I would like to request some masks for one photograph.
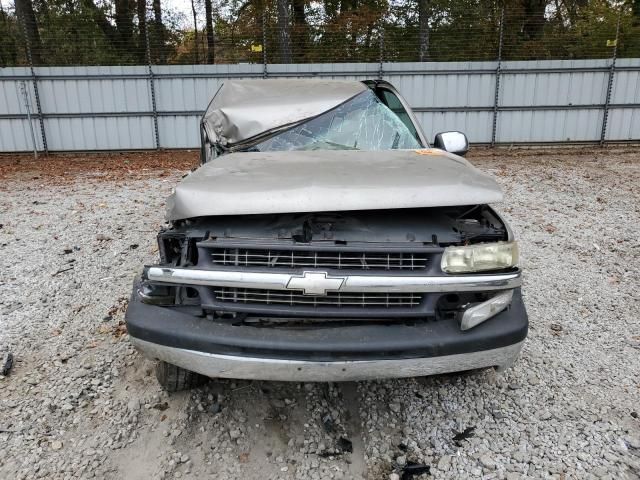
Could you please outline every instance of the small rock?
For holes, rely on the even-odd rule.
[[[61,441],[55,440],[51,442],[51,449],[54,450],[58,450],[62,449],[63,445],[63,442]]]
[[[627,436],[623,439],[628,445],[630,447],[634,449],[640,449],[640,436]]]
[[[540,419],[538,420],[544,420],[542,421],[548,420],[552,418],[552,415],[550,411],[549,410],[545,410],[541,412],[538,418]]]
[[[394,472],[389,475],[389,480],[400,480],[401,478],[399,474]]]
[[[240,438],[241,434],[240,430],[236,429],[233,429],[229,431],[229,435],[232,440],[236,440],[236,439]]]
[[[448,455],[443,455],[438,462],[437,466],[439,470],[441,470],[446,471],[448,468],[451,462],[451,457]]]
[[[127,407],[130,412],[136,412],[141,409],[140,408],[140,403],[138,399],[137,398],[133,398],[128,402]]]
[[[405,455],[401,455],[396,458],[396,464],[400,467],[404,467],[407,463],[407,459]]]
[[[496,463],[493,459],[489,454],[483,454],[479,459],[480,463],[486,468],[492,470],[493,470],[497,467]]]
[[[389,406],[390,410],[395,413],[399,413],[401,409],[400,403],[396,402],[393,402],[389,404]]]

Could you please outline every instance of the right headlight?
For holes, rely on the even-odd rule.
[[[516,266],[519,259],[519,254],[517,242],[500,242],[462,246],[455,246],[447,247],[444,252],[442,257],[441,266],[442,270],[447,273],[464,273],[488,271],[504,269]]]

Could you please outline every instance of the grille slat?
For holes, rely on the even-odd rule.
[[[348,251],[344,252],[307,250],[281,250],[234,248],[212,248],[211,258],[214,264],[229,266],[284,268],[300,268],[305,267],[343,269],[366,270],[415,270],[427,268],[427,253],[417,252],[358,252]]]
[[[400,307],[414,307],[419,305],[422,299],[422,295],[418,293],[351,293],[329,292],[325,295],[304,295],[300,292],[256,289],[245,289],[226,287],[224,288],[216,288],[214,292],[216,299],[221,302],[248,304],[266,304],[296,306],[333,307],[389,308]]]

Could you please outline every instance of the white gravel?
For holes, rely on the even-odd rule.
[[[17,362],[8,377],[0,377],[0,479],[126,478],[377,479],[399,479],[407,462],[428,464],[433,478],[640,478],[640,329],[638,293],[640,289],[640,157],[635,149],[476,152],[471,161],[495,176],[505,189],[507,201],[500,207],[519,236],[526,281],[524,292],[531,323],[529,338],[515,367],[501,375],[490,370],[470,375],[340,384],[317,384],[215,381],[198,390],[169,395],[158,389],[151,365],[131,348],[121,325],[133,275],[156,257],[155,234],[162,221],[164,199],[183,171],[159,177],[152,171],[129,179],[83,175],[57,182],[17,174],[3,180],[0,190],[0,350],[13,352]]]

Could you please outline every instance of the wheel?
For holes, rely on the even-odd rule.
[[[159,361],[156,366],[156,377],[161,386],[168,392],[175,392],[190,389],[204,384],[208,379],[208,378],[195,372],[190,371],[164,361]]]

